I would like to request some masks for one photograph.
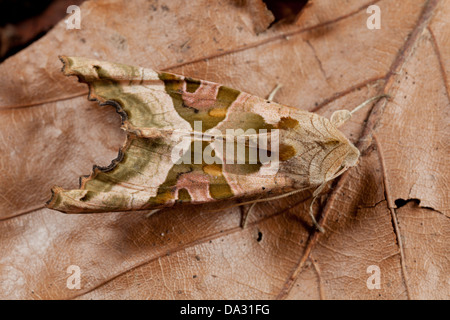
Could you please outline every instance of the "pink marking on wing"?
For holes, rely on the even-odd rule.
[[[184,84],[182,98],[186,106],[198,109],[199,110],[207,110],[214,106],[217,96],[220,85],[212,83],[202,81],[197,89],[194,93],[187,92],[185,88],[186,84]]]
[[[201,173],[192,172],[188,173],[182,175],[177,181],[176,187],[177,191],[184,188],[188,191],[193,201],[206,201],[212,199],[209,193],[209,181],[208,177]]]

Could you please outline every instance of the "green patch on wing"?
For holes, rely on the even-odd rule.
[[[195,201],[185,188],[180,189],[176,198],[177,182],[184,173],[199,173],[207,177],[208,183],[201,181],[197,182],[206,184],[200,188],[209,188],[210,196],[214,199],[221,199],[233,197],[233,193],[222,173],[222,165],[214,164],[216,170],[212,172],[205,170],[206,163],[202,162],[198,164],[193,163],[196,158],[193,142],[185,154],[190,154],[192,163],[186,163],[174,164],[168,172],[164,181],[158,185],[150,185],[155,182],[150,176],[158,171],[158,161],[165,161],[160,158],[160,154],[170,154],[171,150],[163,139],[132,138],[128,146],[124,148],[122,156],[112,168],[95,168],[93,174],[89,177],[82,179],[81,189],[88,190],[79,201],[88,202],[101,193],[111,192],[111,196],[105,198],[104,206],[112,209],[124,207],[129,200],[128,194],[134,190],[149,188],[157,188],[157,194],[149,198],[145,207],[150,208],[168,204],[176,200],[183,202]],[[126,189],[123,195],[110,191],[115,186],[121,186]],[[201,148],[203,153],[209,142],[202,142]],[[134,179],[141,174],[144,179]],[[138,186],[136,180],[143,181]],[[213,151],[212,156],[216,157]]]
[[[207,177],[208,179],[208,185],[201,186],[204,188],[209,188],[210,196],[214,199],[223,199],[232,197],[233,193],[228,183],[222,174],[222,165],[218,164],[213,165],[218,169],[213,173],[204,169],[209,165],[203,162],[203,157],[201,157],[203,163],[194,163],[197,151],[193,142],[185,153],[185,154],[190,155],[191,163],[186,163],[174,164],[168,173],[166,180],[159,186],[156,196],[150,198],[148,202],[150,207],[164,204],[172,200],[178,200],[184,202],[192,201],[192,197],[187,190],[183,188],[178,191],[178,199],[175,199],[176,186],[178,181],[183,174],[192,173],[198,173]],[[202,155],[209,142],[202,141]],[[215,158],[215,162],[217,162],[219,158]],[[215,157],[214,152],[212,152],[212,156]],[[204,183],[206,182],[200,181],[198,183]],[[187,157],[182,158],[187,159]]]
[[[100,80],[96,80],[90,81],[94,95],[106,100],[105,104],[110,104],[109,102],[117,103],[126,115],[129,122],[136,127],[152,127],[159,128],[163,127],[163,124],[155,118],[151,111],[152,110],[158,110],[161,103],[154,95],[154,101],[143,101],[137,94],[125,92],[123,87],[132,85],[132,81],[121,80],[117,80],[110,76],[106,70],[100,66],[95,65],[94,68]],[[130,74],[130,78],[135,78],[139,76],[139,69],[125,65],[120,66],[124,69],[127,74]],[[151,94],[151,90],[147,90],[145,94]],[[155,104],[154,108],[151,104]]]
[[[184,188],[179,190],[178,191],[178,200],[181,202],[190,202],[192,199],[188,191]]]
[[[233,123],[234,127],[237,128],[241,129],[245,131],[252,129],[256,130],[257,133],[259,133],[259,130],[265,129],[268,131],[276,128],[274,125],[267,123],[261,115],[254,113],[246,112],[248,113],[243,113],[239,115],[239,119]]]
[[[132,183],[134,177],[141,175],[148,171],[149,165],[157,166],[160,159],[160,155],[170,151],[170,148],[163,139],[155,138],[150,139],[144,138],[131,138],[129,145],[125,147],[121,155],[116,164],[112,165],[112,168],[102,168],[98,167],[94,168],[93,174],[89,177],[82,180],[82,189],[97,192],[107,192],[111,190],[114,185],[126,185]],[[82,198],[84,201],[88,201],[90,196],[94,196],[96,193],[88,194]],[[146,186],[136,186],[141,188]]]
[[[199,80],[187,77],[185,78],[186,84],[186,88],[187,92],[192,93],[193,93],[200,87],[201,81]]]

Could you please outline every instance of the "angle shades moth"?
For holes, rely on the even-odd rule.
[[[335,112],[330,120],[317,114],[290,107],[218,84],[211,82],[144,68],[78,57],[61,56],[64,75],[75,76],[89,86],[89,99],[98,101],[102,105],[113,105],[122,118],[122,129],[127,132],[127,138],[117,157],[106,167],[94,166],[91,175],[80,178],[80,189],[66,190],[58,186],[52,187],[52,196],[46,206],[67,213],[84,213],[120,211],[152,210],[171,206],[177,203],[202,203],[228,199],[239,199],[260,195],[269,195],[264,199],[255,200],[250,203],[277,199],[307,189],[315,189],[309,212],[313,223],[320,229],[312,213],[312,204],[327,183],[358,163],[360,152],[338,129],[359,108],[381,96],[370,99],[353,111],[341,110]]]

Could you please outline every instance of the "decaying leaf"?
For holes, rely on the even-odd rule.
[[[450,64],[449,26],[449,1],[313,1],[293,23],[280,22],[256,32],[254,18],[266,16],[260,3],[251,8],[228,1],[172,1],[163,5],[159,2],[102,0],[83,2],[81,30],[67,30],[63,21],[40,40],[1,64],[0,109],[0,167],[1,173],[0,200],[0,293],[2,298],[53,299],[130,298],[173,299],[239,298],[268,299],[330,298],[389,299],[449,298],[449,258],[448,125]],[[103,61],[113,61],[210,81],[265,98],[277,84],[283,85],[275,97],[275,102],[320,114],[329,119],[334,111],[353,108],[369,98],[384,93],[393,98],[357,113],[343,128],[343,132],[361,151],[360,164],[344,173],[314,207],[326,234],[315,232],[308,218],[308,194],[299,194],[272,202],[257,204],[248,219],[247,229],[240,228],[240,209],[236,208],[216,212],[218,205],[185,206],[161,210],[148,218],[141,212],[124,213],[108,212],[96,215],[66,215],[44,207],[53,184],[76,190],[78,177],[90,173],[93,164],[106,167],[116,156],[127,136],[119,129],[121,119],[111,106],[102,107],[86,100],[87,87],[62,74],[58,55],[81,56]],[[366,8],[373,3],[380,7],[381,29],[368,29]],[[74,265],[81,269],[81,289],[67,288],[68,268]],[[368,289],[371,265],[380,269],[379,289]]]

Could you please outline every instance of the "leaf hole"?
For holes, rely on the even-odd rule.
[[[397,208],[400,208],[404,206],[409,202],[414,202],[416,205],[420,205],[420,200],[418,199],[413,198],[411,199],[405,199],[399,198],[394,201],[394,202]]]
[[[275,19],[269,27],[269,28],[275,24],[281,21],[284,23],[291,23],[295,21],[299,16],[302,10],[307,4],[309,0],[285,0],[281,1],[277,0],[264,0],[267,7],[274,15]]]
[[[256,240],[258,241],[256,242],[260,242],[262,240],[262,236],[263,236],[262,232],[258,230],[258,235]]]

